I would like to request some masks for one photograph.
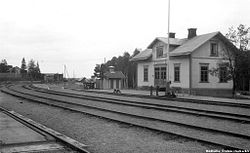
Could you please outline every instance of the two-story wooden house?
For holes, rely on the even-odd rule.
[[[154,39],[152,43],[143,51],[131,59],[131,61],[137,62],[137,83],[138,87],[152,86],[156,86],[165,87],[168,75],[171,82],[171,87],[177,87],[186,92],[189,93],[201,95],[213,95],[225,93],[231,93],[232,85],[233,85],[232,81],[226,81],[225,76],[226,78],[225,68],[221,67],[218,76],[211,75],[209,72],[212,68],[217,68],[220,62],[228,62],[224,60],[225,57],[223,53],[226,50],[233,50],[237,48],[223,36],[220,32],[216,32],[200,35],[196,35],[196,28],[188,29],[188,34],[187,38],[179,39],[175,37],[175,33],[169,33],[169,62],[167,60],[167,46],[168,42],[167,38],[162,37],[158,37]],[[170,66],[166,66],[168,62]],[[169,70],[169,75],[166,74]]]

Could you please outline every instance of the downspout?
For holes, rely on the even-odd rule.
[[[138,63],[136,63],[135,77],[134,79],[135,81],[135,85],[137,86],[135,86],[138,90]]]
[[[189,58],[189,93],[191,96],[192,90],[192,56],[190,53]]]

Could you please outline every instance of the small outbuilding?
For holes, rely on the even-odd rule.
[[[105,73],[104,72],[104,76],[103,79],[97,80],[97,87],[101,89],[120,89],[124,88],[124,83],[123,83],[125,78],[126,78],[124,74],[120,71],[116,71],[114,70],[114,66],[109,66],[109,71]]]

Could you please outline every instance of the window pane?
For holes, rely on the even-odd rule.
[[[208,65],[201,65],[200,70],[201,70],[200,73],[200,81],[203,82],[208,82]]]
[[[216,43],[211,43],[211,56],[218,56],[218,44]]]
[[[156,58],[164,57],[163,56],[163,46],[160,46],[156,48]]]
[[[145,82],[148,81],[148,68],[146,67],[144,67],[144,80]]]
[[[155,79],[159,79],[160,77],[160,69],[161,68],[157,67],[155,69]]]
[[[175,65],[174,68],[174,80],[175,82],[179,82],[180,80],[180,65]]]
[[[166,67],[161,67],[161,79],[166,79]]]

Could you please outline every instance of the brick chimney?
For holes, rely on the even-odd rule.
[[[189,28],[188,31],[188,39],[190,39],[198,35],[196,35],[196,30],[198,29],[194,28]]]
[[[175,33],[171,32],[169,32],[169,38],[175,38]]]

